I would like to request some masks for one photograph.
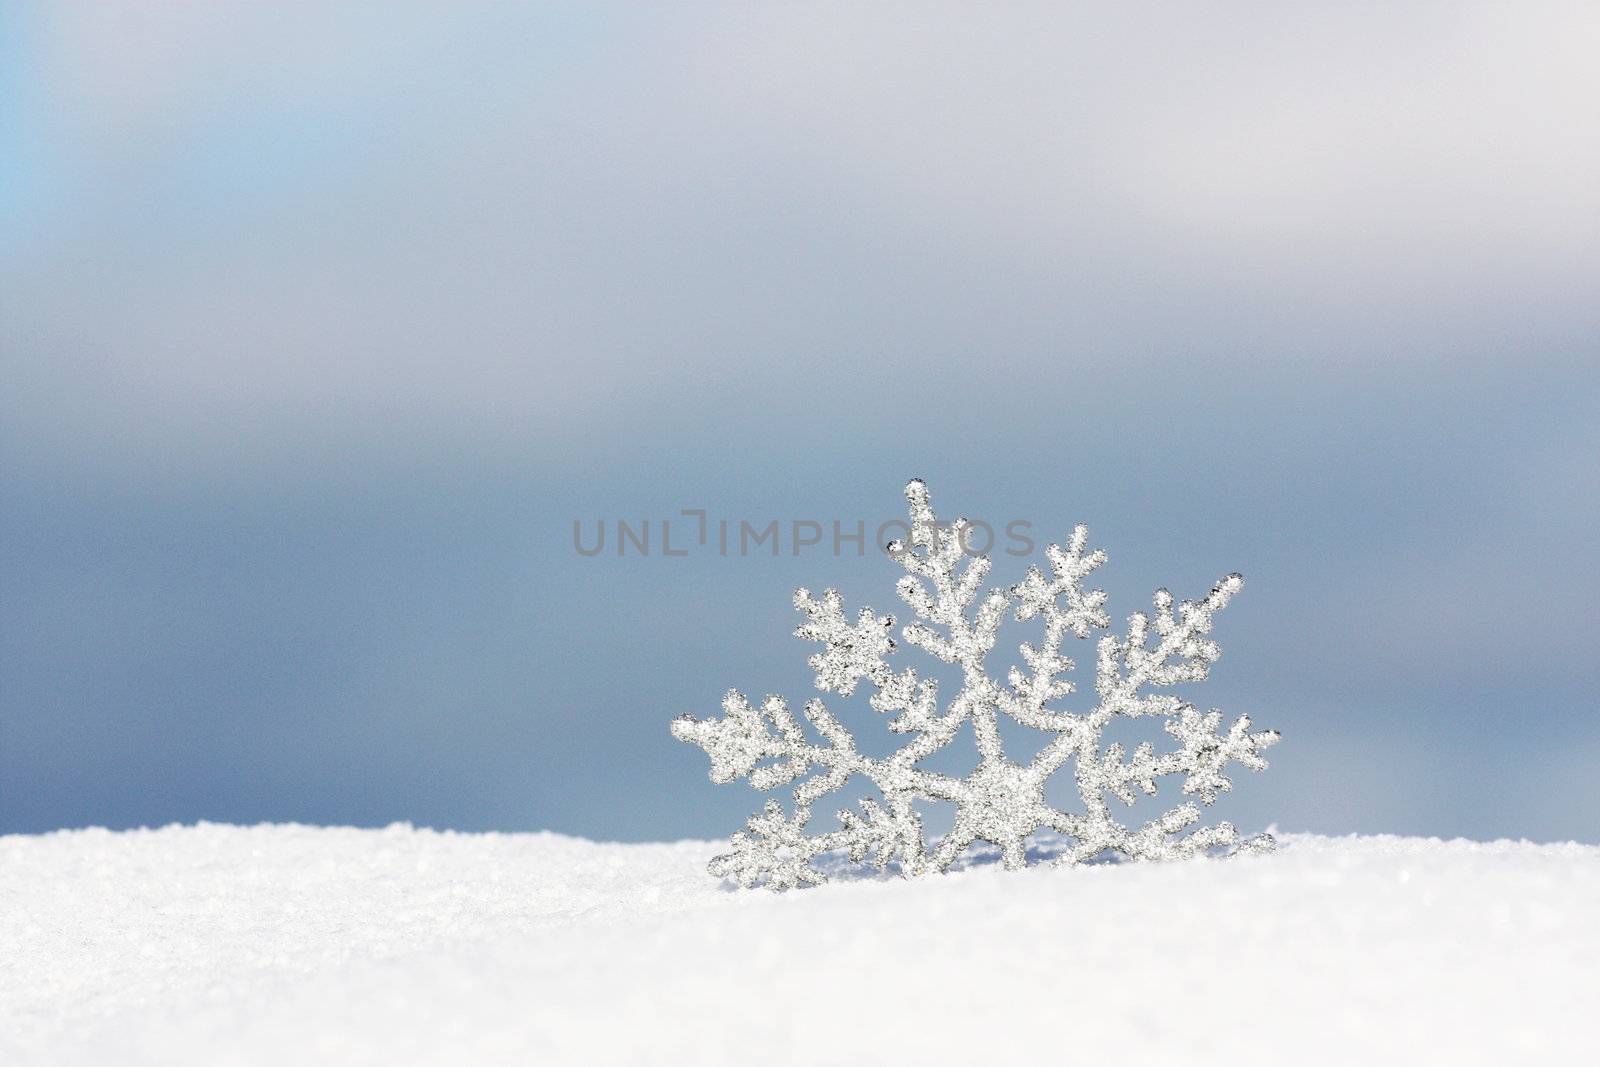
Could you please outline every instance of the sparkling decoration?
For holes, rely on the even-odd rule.
[[[1154,614],[1131,614],[1124,635],[1098,639],[1094,708],[1074,714],[1056,706],[1076,688],[1065,676],[1075,664],[1060,653],[1067,634],[1081,640],[1110,627],[1104,591],[1084,588],[1084,579],[1107,559],[1102,549],[1087,552],[1088,528],[1078,524],[1065,545],[1048,545],[1049,576],[1032,566],[1020,584],[979,594],[991,561],[966,550],[969,526],[964,519],[943,526],[936,520],[925,484],[915,479],[905,487],[910,509],[910,542],[892,541],[887,550],[906,570],[896,589],[916,618],[899,632],[905,642],[962,671],[961,691],[940,711],[936,681],[890,667],[895,619],[863,607],[851,622],[838,592],[797,590],[793,602],[806,619],[795,635],[824,646],[809,659],[818,691],[849,696],[863,680],[873,687],[869,705],[910,741],[885,758],[869,758],[819,698],[806,702],[798,719],[781,696],[769,695],[756,706],[735,689],[724,696],[721,719],[677,718],[671,733],[706,750],[716,784],[747,778],[756,790],[771,791],[795,781],[792,814],[773,799],[732,838],[732,851],[711,861],[710,874],[779,890],[826,881],[817,857],[834,851],[912,876],[947,869],[974,841],[994,844],[1006,868],[1025,867],[1030,836],[1053,832],[1069,842],[1056,863],[1077,863],[1108,853],[1142,861],[1273,849],[1270,835],[1242,838],[1230,823],[1195,828],[1202,815],[1195,802],[1184,803],[1135,829],[1115,821],[1109,799],[1132,805],[1139,794],[1156,795],[1158,778],[1183,774],[1182,792],[1208,805],[1232,786],[1223,768],[1231,761],[1255,771],[1268,766],[1261,752],[1280,737],[1273,731],[1254,732],[1243,715],[1221,734],[1221,711],[1201,712],[1171,693],[1150,692],[1204,679],[1220,650],[1207,636],[1212,618],[1243,586],[1239,574],[1226,575],[1202,601],[1177,603],[1165,588],[1154,593]],[[1042,641],[1019,646],[1025,669],[1012,666],[1003,685],[991,678],[984,663],[1008,609],[1019,620],[1043,620]],[[1148,740],[1127,753],[1120,742],[1102,746],[1104,729],[1116,717],[1160,717],[1178,748],[1158,756]],[[838,812],[838,829],[808,834],[813,805],[859,774],[882,794]],[[981,761],[964,780],[918,766],[950,744],[969,722]],[[1001,716],[1055,736],[1025,765],[1007,759],[999,733]],[[1082,812],[1060,811],[1045,799],[1046,782],[1071,760]],[[955,804],[954,828],[929,847],[916,804],[941,801]]]

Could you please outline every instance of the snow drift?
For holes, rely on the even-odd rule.
[[[731,891],[704,873],[718,843],[606,845],[553,835],[203,825],[121,833],[92,830],[0,839],[0,1060],[10,1065],[130,1063],[489,1063],[976,1062],[995,1057],[1136,1063],[1526,1062],[1544,1054],[1587,1063],[1600,1054],[1591,1021],[1600,953],[1600,846],[1280,835],[1280,853],[1221,861],[1004,870],[980,857],[958,874],[909,882],[869,874],[790,894]]]

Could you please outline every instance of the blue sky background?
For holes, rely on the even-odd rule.
[[[213,819],[555,830],[621,840],[726,834],[758,803],[748,789],[711,787],[701,753],[667,736],[674,714],[712,714],[725,687],[804,697],[810,680],[787,600],[799,583],[892,610],[895,566],[878,556],[580,558],[572,521],[657,519],[691,507],[734,519],[894,519],[907,477],[926,477],[942,511],[1030,521],[1044,535],[1089,522],[1117,616],[1142,607],[1157,584],[1192,597],[1235,568],[1249,584],[1218,622],[1225,658],[1190,698],[1283,730],[1270,773],[1245,777],[1218,809],[1248,827],[1600,841],[1597,595],[1600,466],[1600,15],[1592,5],[1311,5],[690,8],[8,4],[0,17],[0,832]],[[863,699],[838,710],[867,737],[877,728]],[[994,580],[1013,581],[1028,561],[999,556]]]

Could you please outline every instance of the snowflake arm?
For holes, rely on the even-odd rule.
[[[1168,687],[1185,682],[1200,682],[1208,676],[1210,665],[1220,657],[1220,646],[1203,636],[1210,632],[1213,615],[1224,608],[1243,585],[1243,577],[1232,573],[1217,583],[1202,602],[1183,601],[1174,616],[1172,593],[1160,588],[1153,595],[1156,644],[1151,648],[1151,619],[1140,611],[1130,615],[1125,638],[1104,637],[1098,645],[1096,689],[1102,699],[1093,716],[1103,722],[1113,715],[1170,715],[1178,709],[1176,698],[1165,694],[1139,694],[1143,687]]]
[[[1222,716],[1216,708],[1202,715],[1192,707],[1185,706],[1177,719],[1168,720],[1163,728],[1183,745],[1182,749],[1168,757],[1169,762],[1159,773],[1182,773],[1186,776],[1181,792],[1199,796],[1203,803],[1210,805],[1219,793],[1231,791],[1232,781],[1221,771],[1230,760],[1256,771],[1265,769],[1268,763],[1259,753],[1277,741],[1280,735],[1275,731],[1250,732],[1249,716],[1240,716],[1231,726],[1226,736],[1217,735]]]
[[[897,582],[897,593],[913,609],[917,620],[903,628],[904,640],[945,662],[961,665],[964,686],[952,705],[972,721],[979,753],[986,762],[1004,759],[994,712],[994,688],[986,673],[985,658],[993,646],[1011,596],[1003,590],[991,590],[974,610],[970,610],[991,564],[985,555],[966,556],[968,522],[961,518],[942,528],[934,516],[926,484],[914,478],[904,490],[910,511],[910,543],[896,540],[887,549],[909,573]]]
[[[1251,769],[1264,769],[1266,763],[1259,753],[1279,738],[1272,730],[1250,735],[1248,718],[1241,717],[1225,739],[1215,736],[1221,712],[1201,716],[1174,694],[1141,692],[1205,679],[1221,650],[1207,638],[1213,617],[1242,587],[1243,577],[1232,573],[1217,584],[1203,601],[1180,603],[1175,614],[1173,596],[1163,588],[1154,593],[1154,622],[1142,612],[1130,616],[1125,637],[1104,637],[1099,641],[1096,688],[1101,700],[1078,730],[1061,734],[1035,760],[1052,770],[1076,755],[1075,777],[1088,817],[1078,845],[1065,860],[1072,863],[1112,848],[1134,858],[1183,858],[1213,846],[1246,844],[1254,851],[1266,846],[1264,841],[1241,842],[1229,823],[1178,838],[1172,837],[1199,819],[1199,810],[1192,804],[1182,805],[1133,832],[1113,821],[1106,799],[1107,792],[1129,805],[1135,801],[1133,786],[1150,796],[1156,794],[1156,779],[1171,774],[1186,774],[1183,791],[1209,805],[1232,784],[1220,770],[1230,758]],[[1164,728],[1184,746],[1177,752],[1157,757],[1149,743],[1139,745],[1126,765],[1120,743],[1099,751],[1098,739],[1105,725],[1116,715],[1134,718],[1155,715],[1169,716]]]
[[[762,884],[779,891],[823,882],[827,879],[811,862],[820,850],[821,842],[804,835],[804,820],[799,817],[789,818],[776,800],[768,800],[762,812],[749,818],[745,829],[732,835],[732,852],[715,857],[707,867],[714,877],[732,877],[743,889]]]
[[[754,788],[765,792],[802,776],[814,765],[827,766],[829,777],[847,777],[860,760],[851,736],[818,699],[807,702],[802,712],[829,744],[825,746],[811,745],[781,696],[769,695],[757,711],[738,690],[730,690],[723,699],[724,718],[700,721],[686,715],[674,721],[672,731],[676,738],[701,746],[712,760],[711,780],[722,785],[748,775]],[[758,766],[769,757],[779,762]]]
[[[1106,598],[1104,590],[1083,589],[1083,579],[1108,558],[1102,549],[1086,554],[1088,527],[1078,524],[1064,547],[1051,544],[1046,552],[1054,577],[1047,580],[1037,567],[1030,567],[1023,582],[1014,587],[1011,594],[1018,600],[1014,615],[1019,621],[1044,616],[1045,635],[1038,649],[1025,641],[1018,650],[1032,672],[1027,675],[1014,666],[1009,673],[1010,690],[998,694],[999,707],[1018,722],[1037,729],[1064,731],[1075,727],[1073,716],[1047,711],[1047,704],[1071,694],[1076,687],[1070,681],[1057,677],[1075,668],[1074,661],[1061,655],[1061,644],[1068,632],[1083,640],[1093,629],[1105,629],[1110,621],[1103,609]]]
[[[824,643],[827,647],[809,658],[808,663],[816,672],[814,684],[819,690],[848,696],[853,693],[859,680],[866,677],[881,688],[890,670],[882,658],[895,650],[895,644],[890,635],[896,619],[891,615],[877,616],[868,608],[861,609],[855,625],[851,626],[844,619],[842,598],[836,590],[827,589],[820,600],[812,598],[808,590],[801,588],[794,593],[794,606],[807,616],[808,622],[795,629],[795,636]]]
[[[892,801],[885,808],[869,797],[860,800],[861,814],[846,809],[837,813],[842,829],[824,837],[827,847],[844,849],[852,862],[861,862],[871,856],[878,870],[883,871],[896,856],[920,856],[922,849],[922,832],[920,820],[909,804]]]

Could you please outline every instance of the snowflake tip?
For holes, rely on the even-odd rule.
[[[1276,850],[1276,841],[1272,833],[1261,833],[1242,840],[1236,846],[1230,855],[1258,855],[1270,853]]]

